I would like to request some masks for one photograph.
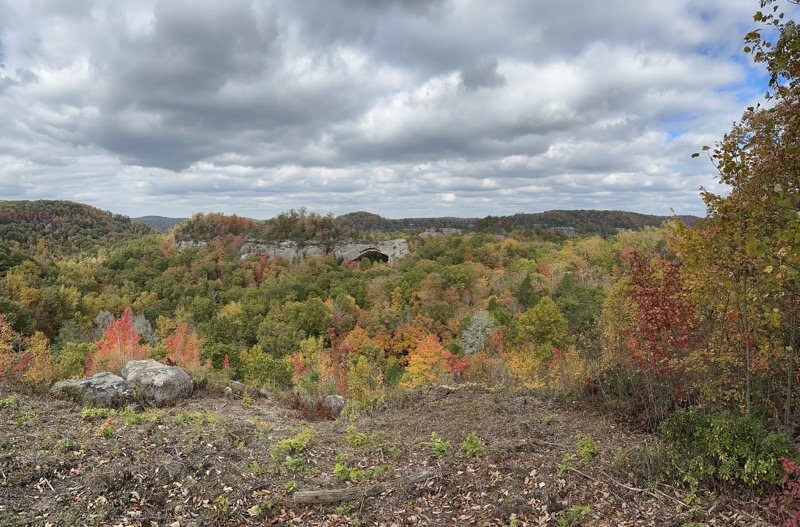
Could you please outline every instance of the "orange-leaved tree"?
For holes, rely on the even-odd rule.
[[[201,341],[194,331],[190,331],[187,323],[182,323],[165,341],[168,358],[172,360],[175,364],[183,369],[190,377],[195,378],[203,375],[207,373],[212,365],[210,359],[204,363],[201,359]]]
[[[452,354],[443,347],[435,335],[428,335],[409,356],[408,364],[401,383],[403,387],[413,389],[428,385],[437,385],[449,379],[451,370],[450,361]]]
[[[135,328],[132,312],[130,308],[126,308],[122,317],[118,319],[112,319],[101,341],[97,343],[95,352],[87,361],[87,374],[92,375],[96,373],[106,371],[117,374],[121,373],[122,368],[127,361],[145,359],[151,357],[151,349],[146,345],[141,344],[139,335]]]

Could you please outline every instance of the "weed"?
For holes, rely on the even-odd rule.
[[[138,426],[146,421],[145,415],[136,412],[130,408],[126,408],[120,412],[118,416],[122,424],[128,426]]]
[[[560,473],[569,472],[572,468],[572,464],[575,459],[575,455],[571,453],[567,453],[557,465],[557,469]]]
[[[259,476],[265,473],[265,470],[263,466],[257,461],[253,461],[248,467],[249,472],[255,476]]]
[[[15,396],[11,396],[0,400],[0,409],[12,408],[17,406],[19,402],[19,398]]]
[[[108,439],[112,438],[114,434],[114,426],[116,425],[116,421],[113,417],[109,417],[97,430],[96,433],[97,437]]]
[[[314,430],[310,428],[306,428],[294,436],[283,440],[271,446],[270,450],[274,458],[280,459],[294,453],[301,453],[305,451],[313,440],[314,436]]]
[[[589,506],[585,506],[573,505],[571,508],[560,511],[556,516],[556,520],[558,527],[568,527],[578,525],[590,514],[590,510]]]
[[[477,458],[483,455],[484,451],[484,442],[479,438],[475,432],[473,432],[468,435],[461,447],[462,453],[468,457],[473,458]]]
[[[344,462],[343,456],[339,456],[333,472],[341,481],[346,482],[350,481],[358,483],[362,483],[368,481],[385,472],[390,472],[395,469],[390,465],[379,465],[374,468],[368,469],[362,469],[355,467],[349,467]]]
[[[82,420],[91,422],[103,420],[107,419],[111,416],[116,414],[116,411],[106,408],[83,408],[81,416],[82,416]]]
[[[548,414],[544,419],[544,423],[549,426],[549,425],[553,425],[556,421],[556,416],[553,414]]]
[[[242,399],[242,407],[245,409],[252,409],[254,405],[253,402],[252,398],[250,397],[249,393],[245,393],[245,394]]]
[[[288,481],[284,486],[284,488],[288,493],[293,494],[299,490],[299,485],[297,481]]]
[[[21,411],[16,423],[18,428],[21,428],[35,421],[38,415],[34,410],[27,408]]]
[[[73,439],[69,438],[62,438],[56,442],[55,447],[59,450],[64,452],[68,452],[73,451],[78,449],[78,445]]]
[[[377,450],[382,449],[385,445],[386,434],[382,431],[376,431],[369,435],[359,432],[354,425],[349,425],[346,430],[346,441],[348,445],[354,448],[367,448]]]
[[[230,511],[230,503],[227,497],[220,495],[213,500],[213,507],[216,513],[217,517],[224,518],[228,516]]]
[[[596,441],[589,435],[578,433],[577,436],[578,440],[577,445],[577,451],[578,457],[582,460],[587,460],[598,456],[599,452],[599,447]]]
[[[349,502],[345,502],[338,506],[336,510],[337,514],[342,515],[340,516],[345,516],[349,514],[355,510],[355,505]]]
[[[443,440],[437,433],[433,432],[430,438],[430,446],[432,451],[439,457],[446,456],[450,454],[452,446],[449,442]]]
[[[283,465],[286,469],[292,472],[298,472],[303,471],[307,467],[307,463],[305,459],[301,457],[294,457],[287,455],[284,460]]]

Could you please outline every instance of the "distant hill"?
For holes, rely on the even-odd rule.
[[[387,219],[369,212],[355,212],[338,216],[335,220],[337,226],[355,233],[369,231],[418,233],[430,229],[460,229],[466,231],[505,233],[521,228],[551,230],[570,235],[589,235],[598,234],[604,236],[612,235],[622,230],[637,230],[648,226],[657,227],[674,217],[649,215],[620,211],[584,210],[555,210],[538,213],[518,214],[507,216],[489,216],[485,218],[425,218]],[[699,218],[692,216],[679,216],[686,224],[693,225]]]
[[[660,216],[621,211],[595,210],[554,210],[538,213],[520,213],[509,216],[488,216],[476,224],[476,231],[509,231],[515,228],[539,228],[558,231],[566,234],[607,236],[615,234],[622,230],[638,230],[647,227],[659,227],[665,222],[675,218],[672,216]],[[693,216],[678,216],[685,224],[694,225],[700,218]]]
[[[154,232],[143,224],[131,222],[130,218],[105,211],[86,205],[67,201],[6,201],[0,200],[0,242],[13,248],[18,245],[18,249],[30,254],[40,253],[45,250],[51,255],[60,256],[90,251],[94,251],[99,247],[108,247],[121,240],[137,238]]]
[[[178,225],[188,220],[188,218],[176,218],[150,215],[146,216],[131,218],[131,221],[143,224],[158,232],[164,233],[168,232],[177,225]]]
[[[334,219],[337,227],[357,233],[371,231],[417,233],[432,229],[460,229],[466,231],[473,230],[481,219],[475,218],[457,218],[453,217],[388,219],[372,213],[362,211],[340,215]]]

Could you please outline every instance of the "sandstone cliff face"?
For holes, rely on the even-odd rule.
[[[388,241],[372,243],[350,242],[339,243],[329,246],[310,243],[302,244],[292,241],[287,241],[272,243],[264,243],[256,241],[248,241],[241,246],[241,259],[245,259],[252,254],[265,255],[272,259],[277,258],[291,260],[295,258],[304,259],[309,257],[322,258],[330,254],[351,261],[356,261],[366,256],[384,259],[391,263],[411,256],[407,241],[402,238]],[[208,245],[205,241],[186,240],[177,242],[176,246],[178,251],[193,248],[202,248]]]
[[[329,246],[314,244],[301,244],[291,241],[286,241],[278,243],[269,243],[247,242],[241,248],[242,260],[253,254],[268,255],[271,259],[280,257],[291,261],[296,257],[302,259],[309,257],[321,258],[331,254],[350,261],[355,261],[367,256],[385,257],[390,264],[410,256],[410,252],[407,242],[401,238],[385,242],[371,243],[358,243],[354,242],[340,243]]]

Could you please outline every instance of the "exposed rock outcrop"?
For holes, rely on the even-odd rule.
[[[193,390],[193,383],[190,377],[178,366],[167,366],[154,360],[141,360],[127,362],[122,370],[122,377],[108,372],[102,372],[86,379],[61,381],[53,385],[50,391],[51,395],[58,398],[72,400],[85,406],[112,407],[121,407],[137,401],[143,401],[160,406],[172,403],[191,394]]]
[[[158,406],[173,403],[179,399],[189,396],[193,390],[193,383],[190,377],[180,368],[176,366],[167,366],[149,358],[148,360],[131,361],[126,363],[122,370],[123,377],[132,384],[140,388],[147,399]]]
[[[135,397],[135,392],[133,386],[128,380],[108,372],[103,372],[86,379],[61,381],[54,384],[50,390],[50,394],[57,398],[72,400],[85,406],[112,407],[121,407],[133,401]]]
[[[385,260],[392,263],[410,256],[410,251],[407,243],[403,238],[384,242],[369,243],[353,242],[342,243],[326,246],[319,244],[301,244],[291,241],[276,243],[247,242],[241,247],[242,260],[253,254],[266,255],[272,258],[283,258],[289,260],[296,258],[304,259],[310,257],[322,258],[330,254],[351,261],[358,261],[365,257]]]

